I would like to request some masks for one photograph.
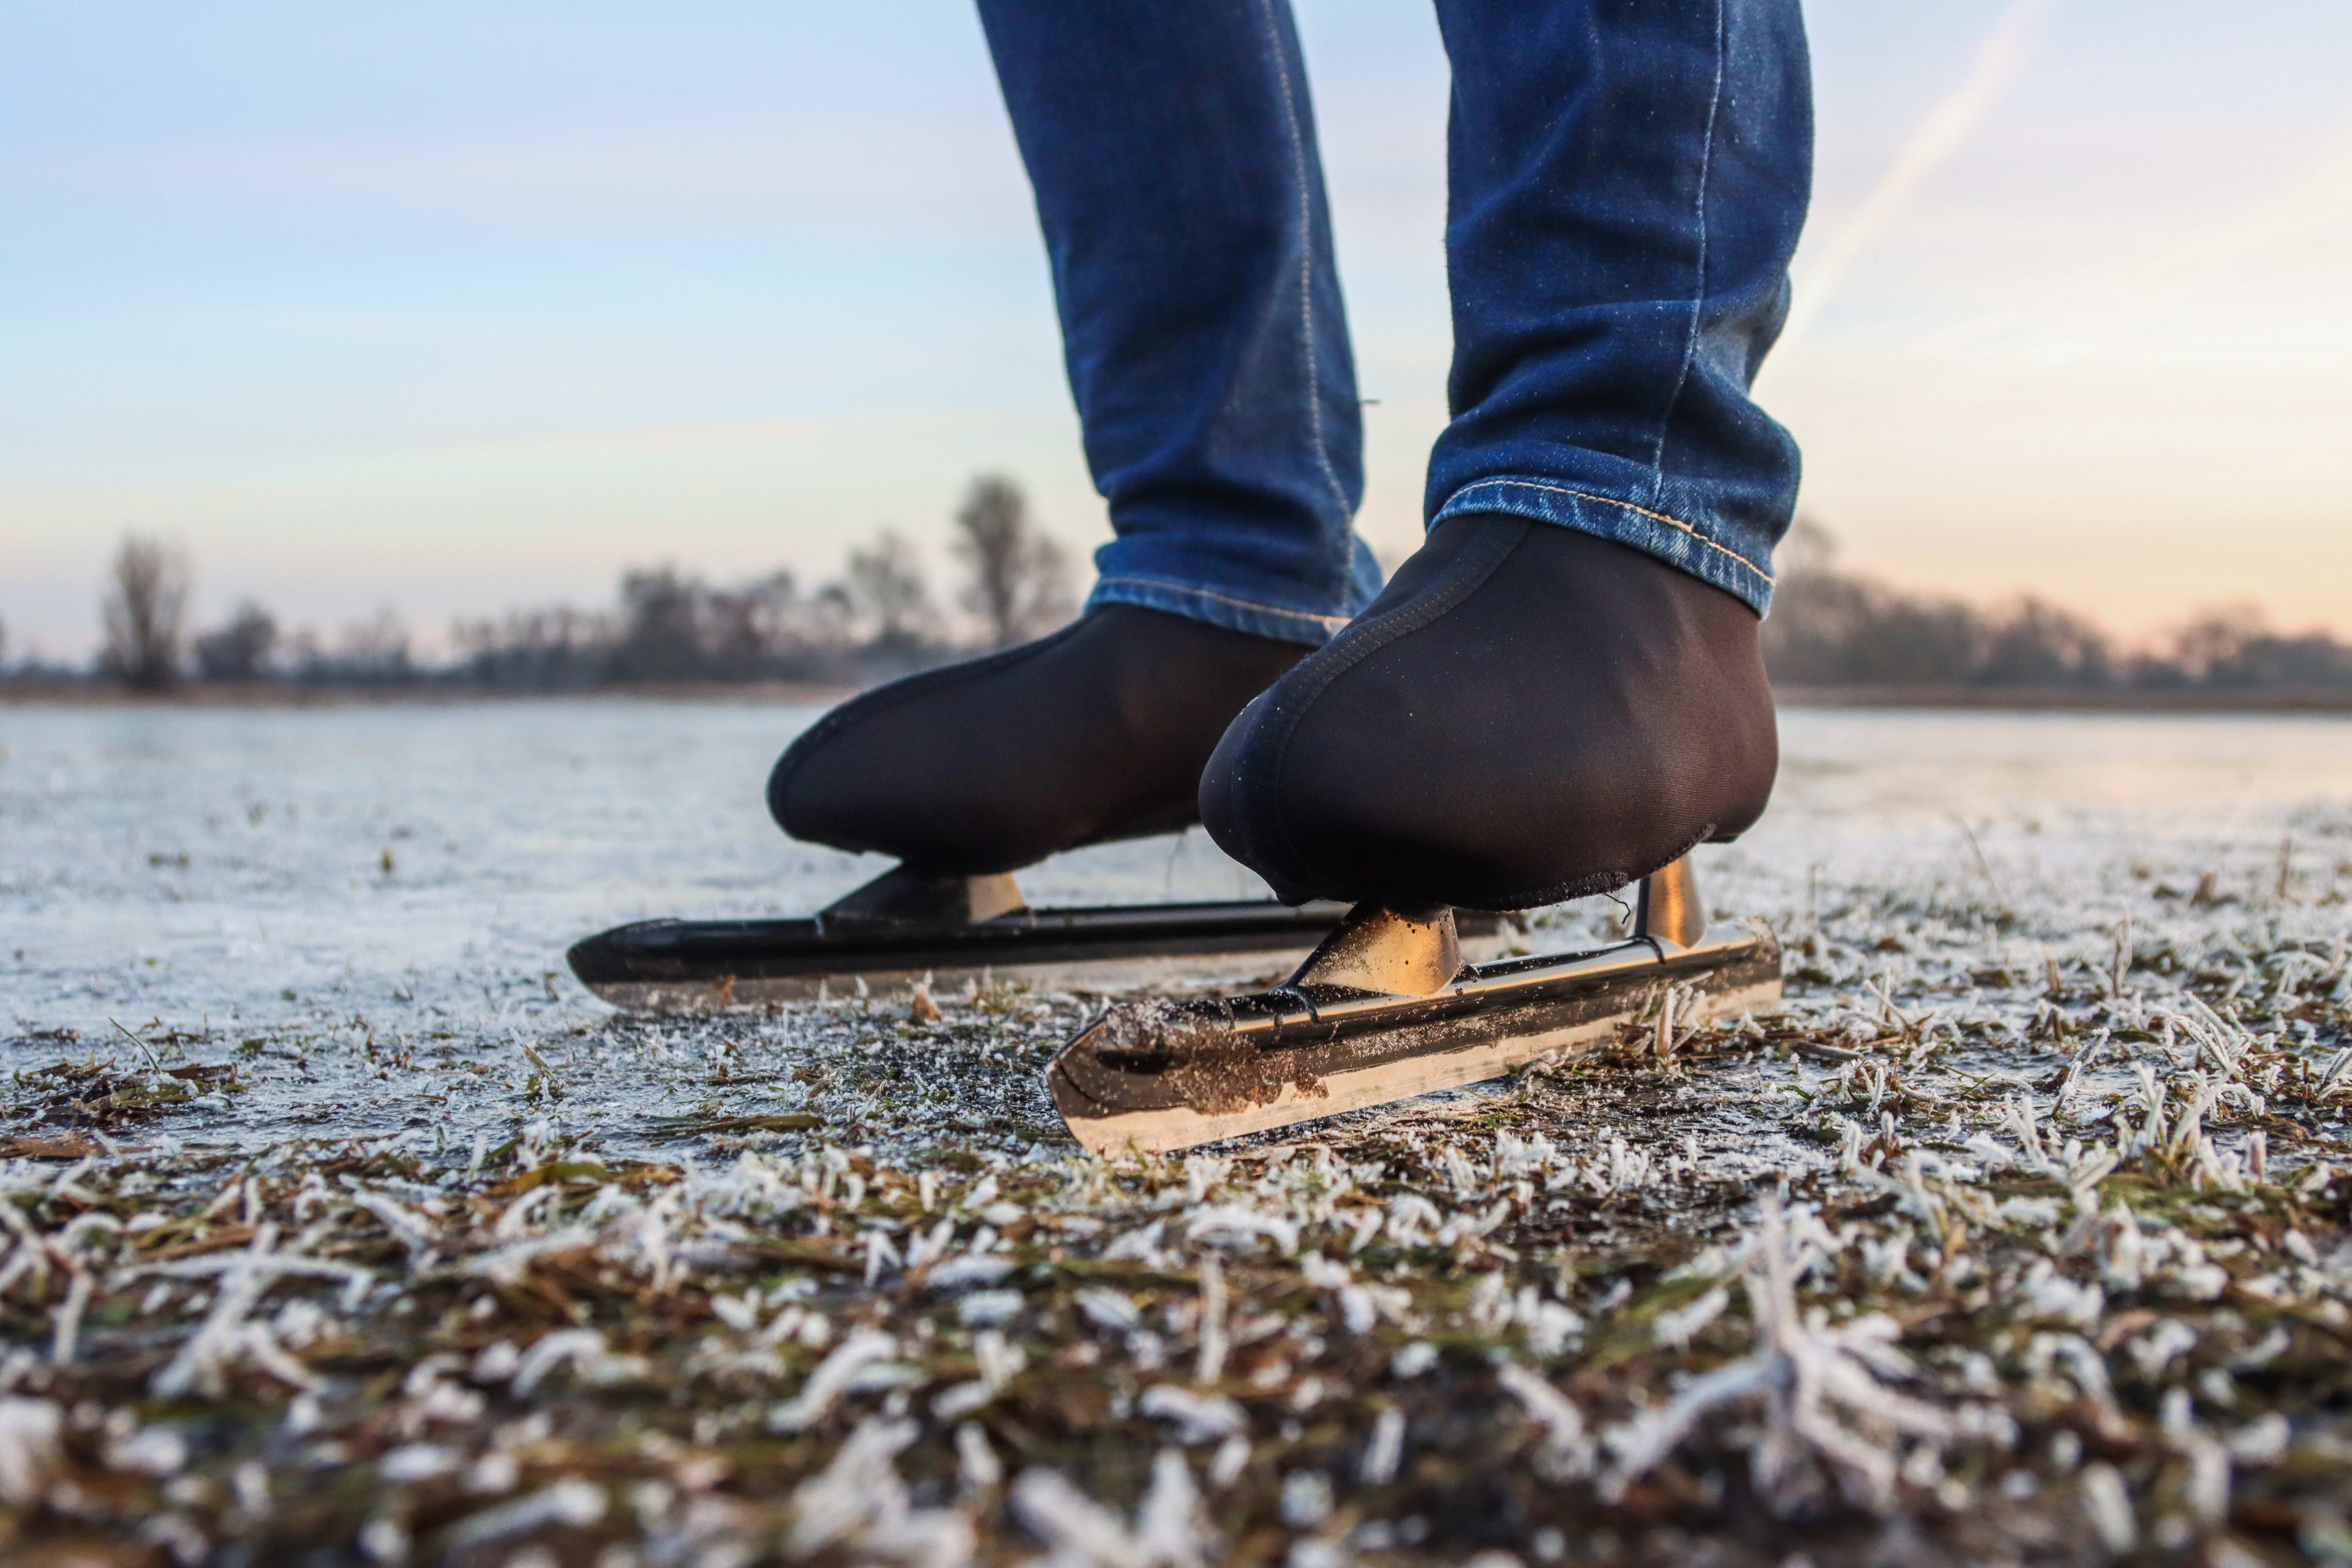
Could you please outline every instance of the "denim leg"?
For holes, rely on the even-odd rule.
[[[1262,636],[1318,645],[1378,593],[1379,567],[1350,527],[1362,489],[1360,412],[1306,80],[1288,0],[979,0],[979,9],[1034,195],[1050,257],[1069,374],[1092,471],[1118,537],[1096,554],[1099,578],[1091,602],[1142,605]]]
[[[1559,523],[1642,549],[1766,610],[1771,592],[1770,552],[1789,525],[1800,471],[1794,441],[1748,398],[1748,385],[1786,317],[1788,267],[1809,200],[1811,121],[1807,50],[1796,0],[1437,0],[1454,76],[1447,247],[1456,346],[1448,393],[1453,420],[1433,452],[1427,496],[1429,520],[1466,512],[1502,512]]]

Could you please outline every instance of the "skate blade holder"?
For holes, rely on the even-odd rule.
[[[918,984],[952,989],[1003,982],[1036,988],[1108,994],[1156,986],[1263,983],[1286,972],[1342,924],[1348,907],[1326,901],[1294,908],[1270,900],[1032,909],[1013,876],[938,877],[898,866],[841,898],[813,917],[778,920],[639,921],[583,939],[567,955],[574,974],[603,1000],[626,1010],[698,1014],[858,995],[903,996]],[[1502,923],[1496,916],[1470,916],[1460,923],[1462,935],[1499,944]]]
[[[1546,1054],[1576,1055],[1610,1042],[1620,1025],[1655,1007],[1672,988],[1678,1023],[1771,1008],[1780,995],[1780,950],[1769,932],[1737,924],[1710,925],[1687,858],[1642,880],[1624,939],[1591,951],[1463,963],[1455,910],[1358,905],[1283,985],[1255,994],[1191,1001],[1149,999],[1114,1004],[1076,1036],[1048,1066],[1048,1087],[1072,1135],[1097,1155],[1174,1151],[1497,1078]]]
[[[982,922],[1016,920],[1028,913],[1025,899],[1011,873],[964,877],[927,876],[899,865],[821,910],[814,919],[819,935],[852,941],[866,933],[953,929]]]

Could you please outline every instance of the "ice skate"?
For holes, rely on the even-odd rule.
[[[1260,900],[1033,910],[1012,874],[1062,849],[1181,829],[1196,819],[1200,771],[1234,714],[1308,649],[1142,609],[1112,605],[1038,642],[889,684],[842,704],[790,747],[777,765],[768,791],[772,814],[794,837],[898,857],[902,864],[808,918],[635,922],[582,941],[567,954],[573,973],[603,1000],[635,1010],[693,1011],[760,1006],[866,991],[902,994],[919,981],[959,988],[972,979],[1104,993],[1214,977],[1277,976],[1334,930],[1348,912],[1345,902]]]
[[[1139,1000],[1114,1004],[1067,1045],[1048,1068],[1049,1089],[1073,1137],[1097,1155],[1174,1151],[1494,1079],[1549,1053],[1573,1057],[1612,1040],[1620,1025],[1668,1009],[1671,1027],[1773,1006],[1781,992],[1779,947],[1768,931],[1736,924],[1709,925],[1686,858],[1643,879],[1626,939],[1590,951],[1464,963],[1455,911],[1444,906],[1391,908],[1369,901],[1352,910],[1286,984],[1266,992],[1198,1001]]]
[[[1051,1088],[1074,1134],[1097,1152],[1181,1148],[1493,1078],[1545,1053],[1589,1049],[1629,1018],[1670,1005],[1683,1022],[1769,1005],[1780,991],[1777,947],[1738,925],[1709,928],[1685,853],[1697,842],[1736,837],[1762,811],[1776,765],[1773,711],[1748,606],[1650,556],[1594,536],[1506,515],[1449,518],[1365,614],[1252,702],[1223,740],[1202,782],[1203,816],[1214,838],[1287,899],[1355,900],[1352,913],[1281,987],[1206,1002],[1132,1002],[1111,1007],[1055,1059]],[[1517,910],[1601,893],[1639,880],[1636,912],[1625,940],[1591,951],[1465,964],[1455,906]]]
[[[1107,994],[1264,969],[1274,974],[1338,928],[1349,906],[1319,900],[1296,908],[1272,900],[1031,910],[1012,875],[926,876],[901,866],[808,918],[705,921],[657,920],[618,927],[574,944],[567,956],[573,973],[601,999],[631,1011],[699,1012],[760,1007],[859,993],[902,995],[919,983],[960,989],[969,982]]]

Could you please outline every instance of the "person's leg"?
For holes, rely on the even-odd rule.
[[[1381,584],[1377,566],[1350,527],[1361,494],[1360,418],[1306,78],[1287,1],[980,0],[980,11],[1035,199],[1053,268],[1069,378],[1081,416],[1087,457],[1118,538],[1098,552],[1095,604],[1137,604],[1242,631],[1316,646],[1366,605]]]
[[[1285,0],[1201,0],[1186,5],[982,0],[981,10],[1045,230],[1087,455],[1118,536],[1097,554],[1100,580],[1078,625],[1042,642],[883,687],[837,709],[787,750],[769,781],[771,812],[794,837],[894,855],[926,872],[1009,870],[1086,842],[1177,827],[1194,818],[1201,767],[1241,706],[1370,601],[1380,573],[1349,525],[1361,489],[1359,415],[1301,59]]]
[[[1440,16],[1454,71],[1447,244],[1456,345],[1448,396],[1455,416],[1432,453],[1429,518],[1500,512],[1567,526],[1639,549],[1741,597],[1760,614],[1769,606],[1771,550],[1788,526],[1799,479],[1796,446],[1747,391],[1786,313],[1787,269],[1809,200],[1811,128],[1808,65],[1798,0],[1697,0],[1673,5],[1612,0],[1521,7],[1504,0],[1440,0]]]
[[[1748,396],[1748,385],[1785,315],[1786,271],[1808,197],[1811,122],[1804,42],[1796,0],[1574,0],[1532,8],[1494,0],[1439,0],[1454,75],[1448,251],[1456,333],[1451,424],[1432,455],[1429,540],[1364,616],[1253,704],[1226,735],[1202,782],[1202,812],[1218,841],[1294,899],[1318,894],[1516,908],[1604,889],[1654,868],[1701,840],[1736,836],[1764,809],[1776,763],[1773,714],[1756,632],[1770,592],[1770,550],[1787,526],[1798,478],[1794,444]]]

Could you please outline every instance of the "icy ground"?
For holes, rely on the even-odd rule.
[[[0,710],[0,1050],[10,1071],[0,1126],[0,1540],[65,1561],[699,1563],[1051,1560],[1144,1568],[1212,1561],[1758,1562],[2352,1559],[2351,1152],[2352,724],[2327,720],[1790,712],[1775,810],[1743,844],[1703,852],[1710,903],[1770,921],[1789,949],[1790,1013],[1685,1034],[1648,1022],[1607,1058],[1185,1159],[1098,1165],[1058,1135],[1036,1069],[1095,1003],[999,991],[682,1024],[618,1018],[562,973],[570,939],[641,915],[805,912],[880,868],[782,842],[760,805],[764,768],[809,713],[761,706],[582,701],[296,711]],[[1236,895],[1249,881],[1198,836],[1091,852],[1024,878],[1040,902]],[[1564,942],[1600,917],[1583,908],[1538,924]]]
[[[102,1055],[139,1056],[121,1029],[208,1034],[215,1047],[265,1040],[247,1089],[175,1118],[173,1132],[230,1142],[395,1129],[424,1117],[444,1140],[499,1127],[537,1100],[517,1090],[535,1071],[520,1045],[609,1017],[568,975],[562,952],[577,936],[640,917],[806,913],[883,868],[884,861],[792,844],[773,829],[761,803],[766,767],[815,710],[729,704],[563,701],[295,711],[0,710],[0,1000],[14,1028],[6,1067],[57,1059],[49,1031],[70,1029]],[[1707,898],[1719,912],[1764,915],[1787,934],[1857,887],[1939,886],[2055,909],[2095,946],[2134,900],[2232,861],[2272,870],[2285,837],[2304,839],[2299,886],[2322,898],[2333,889],[2352,811],[2352,724],[2333,721],[1797,711],[1785,720],[1782,781],[1768,820],[1740,846],[1701,851]],[[1263,896],[1264,887],[1194,834],[1088,851],[1024,876],[1034,902]],[[562,1117],[628,1141],[699,1098],[666,1096],[631,1055],[570,1050]],[[271,1068],[299,1040],[300,1071]],[[2039,965],[2031,942],[2007,960]]]

